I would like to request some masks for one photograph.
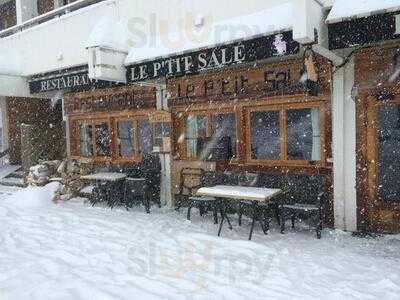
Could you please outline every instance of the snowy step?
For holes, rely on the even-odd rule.
[[[16,171],[7,176],[7,177],[20,178],[24,178],[24,172],[20,170]]]
[[[7,186],[25,187],[27,186],[23,179],[22,178],[8,177],[9,178],[4,178],[0,180],[0,185]]]
[[[2,179],[17,171],[22,167],[18,165],[5,165],[1,167],[0,168],[0,179]]]

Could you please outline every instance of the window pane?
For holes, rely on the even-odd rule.
[[[380,199],[384,201],[400,201],[400,106],[386,106],[378,108],[377,116],[378,122],[378,194]]]
[[[280,156],[280,139],[279,116],[279,111],[266,111],[264,112],[252,112],[250,116],[251,145],[251,149],[252,159],[263,160],[279,160]]]
[[[144,155],[152,153],[153,147],[152,136],[152,132],[150,123],[146,120],[142,120],[140,121],[139,122],[139,150],[141,155]]]
[[[156,123],[154,126],[154,140],[155,146],[157,146],[162,147],[163,143],[163,138],[166,137],[170,137],[171,127],[169,123]]]
[[[99,123],[95,125],[96,139],[96,155],[99,156],[110,156],[110,140],[108,124],[106,123]]]
[[[213,134],[210,140],[207,145],[207,157],[212,160],[230,160],[236,153],[236,120],[234,114],[219,114],[212,116],[212,122]]]
[[[79,127],[80,147],[80,155],[84,157],[89,157],[93,155],[92,140],[92,125],[86,124],[80,124]]]
[[[310,108],[308,109],[289,110],[286,112],[287,140],[287,156],[288,160],[295,160],[318,161],[320,160],[321,147],[320,144],[320,117],[318,108]]]
[[[133,144],[134,138],[134,132],[133,125],[131,121],[121,121],[117,123],[118,131],[118,138],[119,156],[122,157],[132,157],[134,153],[134,148]]]
[[[205,116],[195,115],[188,115],[186,122],[186,129],[187,151],[187,158],[201,158],[204,147],[206,134],[206,120]]]

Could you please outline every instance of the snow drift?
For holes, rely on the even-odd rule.
[[[59,189],[60,185],[58,182],[53,182],[43,187],[30,187],[21,190],[10,196],[4,200],[5,204],[19,208],[38,208],[45,207],[51,205],[55,192]]]

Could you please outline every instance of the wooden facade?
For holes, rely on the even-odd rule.
[[[222,170],[259,172],[275,174],[302,174],[307,175],[324,174],[328,180],[329,204],[327,208],[327,223],[333,226],[332,181],[332,166],[328,159],[332,157],[331,148],[332,138],[331,117],[330,81],[331,71],[330,66],[323,58],[318,58],[319,88],[319,96],[311,96],[300,83],[303,65],[302,59],[292,59],[235,68],[228,68],[202,74],[168,79],[167,84],[167,89],[170,95],[169,103],[172,111],[173,121],[172,127],[173,161],[172,172],[173,190],[180,186],[179,175],[182,168],[201,168],[207,170]],[[216,161],[210,162],[188,157],[185,143],[182,138],[185,134],[185,119],[189,115],[200,115],[209,120],[216,114],[234,114],[236,122],[236,155],[229,161]],[[285,118],[287,110],[314,108],[320,108],[321,149],[319,161],[293,160],[287,159]],[[251,158],[250,139],[250,113],[256,111],[271,111],[279,111],[280,136],[280,157],[276,160],[255,160]],[[207,136],[212,129],[209,121],[207,121]]]
[[[379,187],[378,178],[379,172],[378,167],[381,162],[378,155],[379,133],[377,115],[379,108],[393,106],[400,107],[400,97],[399,78],[396,74],[399,65],[398,59],[400,44],[396,43],[384,46],[371,47],[358,52],[355,56],[355,83],[358,93],[356,100],[357,144],[357,191],[358,225],[359,229],[376,232],[393,233],[400,231],[400,197],[386,201],[380,198],[378,194]],[[393,124],[394,128],[400,124]]]
[[[139,120],[149,120],[150,116],[155,113],[156,107],[156,95],[155,88],[144,86],[123,86],[119,87],[74,93],[67,94],[64,98],[64,110],[69,118],[70,146],[72,158],[82,158],[79,140],[79,129],[80,124],[93,124],[92,130],[96,124],[102,123],[107,124],[110,132],[110,151],[109,155],[98,155],[95,151],[89,158],[99,164],[132,164],[141,159],[138,152],[133,153],[130,157],[119,157],[117,149],[116,124],[122,120],[131,121],[134,127],[136,133]],[[138,147],[138,136],[136,134],[133,142],[136,150]],[[92,134],[93,144],[95,144],[95,134]]]

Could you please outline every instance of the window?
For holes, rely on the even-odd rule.
[[[154,128],[154,145],[160,147],[164,146],[163,145],[163,141],[164,137],[169,137],[171,132],[171,126],[169,123],[159,122],[160,123],[155,123]]]
[[[38,15],[41,15],[53,10],[55,8],[54,5],[54,0],[37,0],[37,3]]]
[[[280,156],[280,136],[279,115],[279,111],[266,111],[262,112],[252,112],[250,117],[251,139],[251,155],[252,159],[259,160],[279,160]]]
[[[287,143],[287,160],[319,161],[321,152],[320,145],[320,125],[319,108],[305,108],[307,109],[287,110],[286,113]]]
[[[79,137],[80,155],[83,157],[89,157],[93,155],[92,140],[92,125],[83,123],[82,122],[79,126]]]
[[[102,123],[95,124],[95,131],[96,137],[95,141],[96,149],[96,154],[97,156],[106,157],[111,155],[110,148],[110,140],[109,127],[107,123],[105,122],[100,122]]]
[[[232,113],[227,114],[216,114],[212,116],[211,124],[213,132],[210,142],[211,146],[211,155],[214,160],[228,160],[236,156],[236,116]]]
[[[116,152],[115,156],[120,159],[139,160],[141,156],[152,153],[153,151],[153,131],[152,126],[147,119],[140,117],[115,119],[115,126]]]
[[[322,158],[321,124],[320,107],[300,107],[294,110],[292,105],[287,105],[277,108],[253,109],[249,111],[248,120],[249,128],[248,132],[249,148],[248,160],[253,161],[265,161],[275,165],[284,164],[308,164],[311,162],[320,162]]]
[[[111,158],[122,161],[127,161],[140,160],[142,156],[153,152],[153,146],[154,142],[153,135],[153,125],[143,116],[137,116],[131,117],[125,116],[111,117],[108,119],[99,119],[83,120],[75,119],[71,120],[73,136],[76,138],[71,144],[72,153],[77,156],[103,160],[107,158]],[[167,128],[162,128],[162,133],[170,130],[169,123]]]
[[[186,117],[185,125],[186,125],[185,133],[186,145],[186,157],[189,159],[195,159],[213,161],[227,161],[236,156],[236,119],[235,114],[231,113],[212,114],[200,113],[198,114],[191,114]]]
[[[135,153],[134,150],[134,139],[135,141],[133,122],[131,121],[121,121],[117,122],[117,138],[118,152],[118,156],[121,157],[126,158],[133,157]]]
[[[153,148],[152,128],[148,120],[140,120],[139,123],[139,151],[141,156],[152,153],[153,149]]]
[[[15,0],[13,1],[0,1],[0,31],[16,25],[16,9]]]
[[[111,143],[110,136],[109,125],[108,121],[95,120],[93,121],[78,121],[79,147],[79,155],[82,157],[111,157]]]
[[[204,146],[206,138],[206,117],[201,115],[189,115],[186,120],[186,140],[187,154],[187,158],[190,159],[200,158],[200,159],[204,158],[203,153]]]

